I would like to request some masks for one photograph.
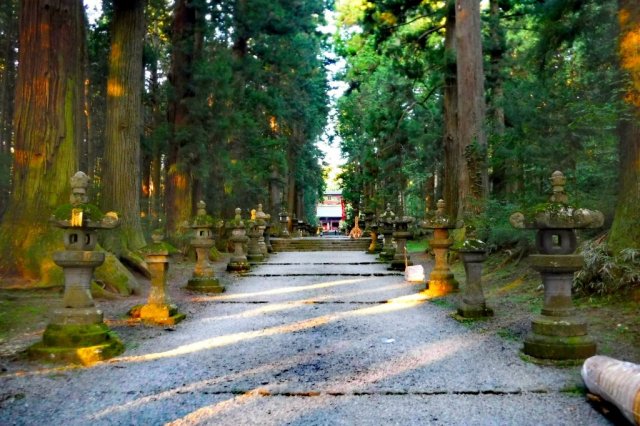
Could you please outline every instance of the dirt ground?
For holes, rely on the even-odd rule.
[[[489,320],[465,322],[466,326],[482,334],[494,334],[506,340],[522,341],[529,330],[532,316],[541,310],[543,291],[539,275],[528,267],[527,258],[517,264],[513,261],[507,262],[507,255],[498,253],[491,256],[484,266],[483,282],[488,305],[494,309],[496,315]],[[0,282],[0,369],[5,372],[33,368],[38,365],[26,360],[23,350],[40,339],[54,308],[61,303],[62,288],[43,290],[11,290],[3,287]],[[598,344],[598,353],[640,364],[640,292],[602,297],[576,297],[575,301],[581,314],[587,317],[591,335]],[[172,327],[150,327],[128,320],[127,313],[132,306],[145,302],[150,281],[141,276],[137,276],[144,290],[142,294],[128,297],[117,297],[111,300],[97,299],[96,304],[104,313],[107,324],[117,333],[128,348],[133,348],[141,342],[172,331]],[[192,262],[174,258],[171,265],[168,282],[168,290],[172,301],[179,306],[180,311],[188,315],[202,308],[193,300],[199,295],[183,289],[194,267]],[[214,266],[223,284],[228,285],[241,278],[224,271],[227,258],[223,256]],[[454,311],[458,294],[431,301]],[[411,253],[414,262],[430,268],[432,261],[428,255],[422,252]],[[464,270],[461,262],[455,262],[452,267],[457,279],[464,285]]]

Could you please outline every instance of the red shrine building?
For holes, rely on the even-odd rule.
[[[339,226],[341,221],[346,219],[345,210],[345,205],[342,196],[341,190],[335,190],[333,191],[326,191],[324,194],[324,198],[317,206],[316,216],[324,232],[330,232],[332,231],[339,232]]]

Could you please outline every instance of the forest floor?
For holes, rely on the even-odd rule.
[[[508,253],[501,252],[492,254],[485,264],[483,272],[483,284],[488,306],[494,309],[496,315],[489,320],[464,322],[466,326],[482,334],[496,335],[508,341],[522,341],[530,329],[530,322],[533,315],[539,312],[542,305],[543,291],[539,274],[531,269],[527,257],[518,262],[510,260]],[[598,344],[598,353],[619,359],[640,364],[640,291],[606,296],[573,296],[580,313],[587,318],[590,334]],[[8,360],[22,359],[22,352],[30,345],[39,340],[53,310],[61,301],[62,288],[28,290],[13,281],[9,284],[0,280],[0,367],[6,365]],[[110,299],[97,299],[96,303],[104,313],[106,322],[115,329],[125,342],[134,345],[138,339],[147,339],[166,331],[159,329],[139,327],[126,316],[129,307],[146,302],[146,294]],[[193,302],[193,295],[182,290],[192,271],[193,263],[179,257],[174,257],[168,281],[170,298],[188,315],[198,309],[198,302]],[[423,243],[409,246],[414,263],[424,265],[426,270],[430,269],[431,257],[423,252]],[[432,302],[455,311],[458,295],[453,294]],[[452,268],[457,280],[464,286],[465,277],[462,261],[454,261]],[[223,253],[222,258],[214,264],[217,271],[224,271],[227,259]],[[234,282],[238,277],[224,272],[220,272],[222,282]],[[136,275],[144,289],[149,287],[149,281],[141,275]]]

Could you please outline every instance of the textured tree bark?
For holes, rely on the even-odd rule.
[[[446,202],[447,214],[452,217],[456,217],[458,210],[458,177],[461,159],[458,153],[458,113],[456,51],[455,26],[455,0],[449,0],[446,20],[444,57],[445,65],[443,99],[444,131],[443,139],[444,155],[443,187],[442,194]]]
[[[13,188],[9,205],[0,228],[0,273],[14,274],[46,283],[62,280],[61,271],[51,262],[50,251],[62,246],[62,237],[48,223],[49,216],[58,205],[68,202],[70,177],[78,170],[78,148],[83,130],[83,97],[85,33],[82,2],[78,0],[23,0],[20,7],[19,64],[15,98],[15,147]]]
[[[6,0],[0,3],[0,24],[5,28],[0,37],[0,219],[7,206],[10,188],[11,160],[11,147],[13,131],[12,123],[14,110],[13,96],[15,92],[16,68],[16,52],[18,37],[17,18],[17,0]]]
[[[144,0],[115,0],[113,4],[114,10],[107,90],[107,102],[102,199],[101,205],[105,211],[115,211],[119,213],[121,224],[118,230],[107,234],[103,244],[109,250],[119,255],[125,255],[130,250],[135,251],[146,245],[140,219],[141,173],[141,161],[140,148],[142,129],[142,84],[143,80],[142,57],[144,37]]]
[[[457,218],[462,220],[465,212],[476,213],[481,211],[487,194],[488,182],[486,163],[485,159],[487,142],[484,126],[485,115],[484,80],[482,51],[481,22],[479,4],[478,0],[456,0],[456,42],[457,64],[458,122],[458,154],[461,160],[458,172],[458,205]]]
[[[179,0],[176,4],[172,29],[172,60],[169,78],[174,92],[169,102],[167,114],[170,130],[165,205],[167,234],[171,237],[176,236],[182,223],[189,220],[192,215],[192,183],[191,168],[188,160],[182,158],[181,149],[187,141],[183,140],[184,129],[188,127],[190,123],[188,100],[194,96],[192,84],[196,42],[194,41],[196,21],[196,8],[187,0]]]
[[[628,76],[623,100],[630,110],[619,122],[619,150],[620,160],[618,201],[616,207],[614,219],[608,241],[610,249],[615,253],[626,248],[640,249],[640,191],[640,16],[640,4],[635,0],[619,0],[619,18],[620,30],[619,47],[620,67]]]

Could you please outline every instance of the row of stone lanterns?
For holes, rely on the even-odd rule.
[[[97,243],[97,230],[114,228],[120,224],[115,213],[102,214],[97,207],[89,203],[87,192],[90,177],[79,171],[71,179],[72,192],[69,204],[58,207],[51,220],[53,225],[62,229],[65,250],[53,253],[54,262],[63,268],[64,282],[63,308],[54,310],[53,316],[43,335],[43,340],[30,347],[28,351],[32,357],[54,361],[66,361],[89,364],[118,355],[124,351],[123,344],[104,322],[102,313],[95,305],[90,289],[94,270],[104,262],[106,253],[94,251]],[[151,285],[147,302],[130,310],[132,317],[146,323],[160,325],[174,325],[186,317],[170,301],[167,290],[167,276],[169,265],[170,245],[163,241],[163,231],[157,230],[152,233],[152,243],[142,250],[151,275]],[[186,286],[188,290],[211,293],[219,293],[225,290],[216,276],[212,265],[209,260],[209,253],[215,243],[212,228],[222,226],[206,213],[206,204],[201,200],[197,205],[197,213],[190,227],[194,232],[191,244],[196,253],[196,262],[193,273]],[[246,236],[248,227],[252,240],[251,247],[255,249],[255,261],[262,261],[272,250],[269,239],[270,216],[262,211],[262,205],[258,205],[258,209],[253,211],[251,220],[245,225],[237,208],[234,220],[229,222],[234,250],[227,268],[231,271],[247,271],[250,265],[243,247],[250,239]]]
[[[532,330],[525,339],[523,352],[535,358],[558,360],[583,359],[595,354],[596,345],[588,335],[586,322],[576,314],[571,295],[573,275],[583,267],[583,256],[574,254],[577,247],[576,228],[597,228],[603,225],[602,212],[572,207],[564,190],[566,179],[561,172],[555,171],[551,178],[553,192],[548,203],[533,212],[518,212],[511,215],[510,222],[516,229],[537,229],[536,246],[540,254],[531,255],[532,268],[541,273],[544,289],[544,298],[541,313],[532,320]],[[445,215],[445,202],[439,199],[436,211],[419,224],[422,228],[433,230],[433,238],[428,242],[434,253],[435,264],[430,274],[425,293],[432,297],[442,296],[458,291],[459,286],[448,264],[448,254],[453,242],[448,231],[463,226]],[[458,302],[457,313],[464,318],[481,318],[493,315],[493,310],[486,305],[481,279],[483,263],[487,256],[487,247],[481,240],[467,239],[457,251],[464,263],[466,282]],[[384,242],[380,260],[391,261],[391,269],[402,270],[411,263],[406,252],[406,240],[409,236],[407,228],[414,218],[395,215],[387,204],[387,209],[379,219]],[[373,237],[377,239],[376,227],[369,225]],[[396,246],[394,254],[390,236],[395,239]]]

